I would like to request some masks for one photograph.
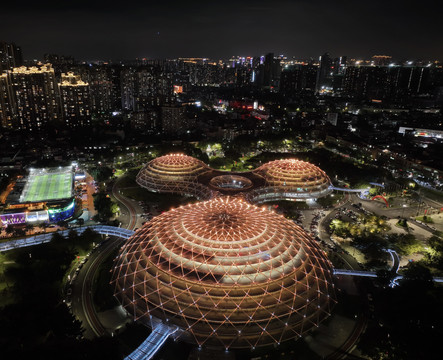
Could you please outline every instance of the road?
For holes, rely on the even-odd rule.
[[[97,248],[97,250],[89,256],[89,260],[85,263],[78,274],[76,279],[72,283],[72,311],[81,322],[85,331],[83,335],[84,337],[89,339],[102,336],[106,334],[106,331],[98,319],[94,306],[93,301],[92,286],[95,275],[100,265],[114,249],[122,243],[124,239],[114,237],[103,245]]]
[[[126,240],[119,238],[113,238],[104,245],[99,247],[95,252],[91,254],[88,261],[79,272],[77,278],[73,283],[72,288],[72,311],[78,319],[82,321],[83,326],[85,330],[84,337],[90,339],[102,336],[107,333],[99,320],[94,305],[92,290],[95,275],[100,265],[109,255],[114,249],[120,246]],[[124,227],[130,230],[134,230],[137,224],[137,214],[135,206],[131,201],[120,194],[118,187],[118,179],[112,189],[113,196],[119,202],[122,212],[124,211],[123,206],[127,210],[127,221]],[[126,219],[123,217],[122,222]]]
[[[112,190],[112,194],[115,199],[119,202],[124,205],[128,212],[129,220],[126,226],[127,229],[134,230],[136,226],[137,222],[137,212],[135,206],[136,205],[132,203],[132,200],[128,199],[122,195],[121,194],[119,189],[118,188],[118,184],[119,180],[117,179],[113,186]]]

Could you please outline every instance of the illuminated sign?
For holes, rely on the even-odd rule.
[[[174,94],[184,93],[183,92],[183,86],[175,85],[174,86]]]

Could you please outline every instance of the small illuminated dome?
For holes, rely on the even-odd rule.
[[[316,166],[307,162],[294,159],[287,159],[283,160],[277,160],[266,163],[257,169],[256,172],[265,178],[268,187],[278,191],[287,193],[292,192],[296,199],[297,195],[302,198],[315,197],[319,197],[327,195],[330,191],[331,182],[326,173]]]
[[[168,192],[195,195],[202,189],[197,182],[197,177],[201,174],[209,170],[206,164],[195,158],[182,154],[169,154],[154,159],[143,167],[138,174],[136,180],[139,185],[151,191],[158,192]],[[203,188],[207,192],[209,190]]]
[[[277,343],[300,336],[317,325],[330,314],[335,298],[332,280],[332,267],[325,254],[305,231],[282,216],[233,197],[217,197],[212,200],[183,206],[157,216],[135,233],[122,248],[116,260],[113,272],[116,296],[129,313],[133,314],[136,319],[149,324],[152,316],[184,329],[183,338],[199,345],[227,348],[248,348]]]
[[[222,175],[214,177],[210,181],[210,185],[217,190],[232,191],[232,192],[239,191],[243,191],[248,189],[253,186],[252,181],[247,178],[242,176],[234,175]]]

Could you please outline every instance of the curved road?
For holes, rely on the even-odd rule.
[[[81,270],[78,274],[76,280],[72,282],[72,311],[81,322],[84,329],[85,329],[84,336],[86,338],[92,338],[96,336],[102,336],[106,334],[106,332],[99,320],[93,304],[92,286],[94,277],[100,265],[118,245],[119,245],[125,240],[120,238],[113,238],[96,249],[94,253],[91,254],[88,260],[83,266]]]
[[[115,199],[119,202],[124,205],[128,211],[129,221],[126,227],[128,229],[132,230],[136,227],[137,219],[137,213],[135,208],[129,199],[128,199],[122,195],[121,194],[119,189],[118,191],[118,187],[117,185],[119,181],[119,179],[117,179],[113,186],[112,190],[112,194]]]
[[[72,311],[81,322],[85,330],[84,335],[85,338],[92,338],[105,335],[106,331],[98,319],[97,313],[94,307],[92,289],[94,278],[100,265],[109,255],[115,248],[120,246],[126,240],[119,238],[113,238],[103,245],[98,247],[95,252],[90,255],[88,260],[78,274],[77,279],[73,281],[72,290]],[[126,228],[132,230],[136,227],[137,221],[137,212],[130,200],[121,195],[118,189],[118,178],[112,189],[112,194],[116,200],[126,208],[128,212],[128,220]]]

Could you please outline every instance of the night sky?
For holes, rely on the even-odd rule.
[[[42,59],[44,53],[54,53],[73,56],[81,60],[151,58],[196,57],[227,58],[233,55],[260,55],[268,52],[301,58],[317,57],[327,50],[334,56],[347,55],[351,57],[369,57],[375,54],[388,54],[399,60],[416,59],[443,59],[443,2],[436,0],[409,1],[387,0],[362,1],[358,0],[277,0],[173,1],[163,0],[138,2],[134,1],[73,1],[59,0],[56,5],[48,1],[19,0],[6,2],[0,6],[0,40],[14,42],[22,47],[25,59]]]

